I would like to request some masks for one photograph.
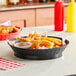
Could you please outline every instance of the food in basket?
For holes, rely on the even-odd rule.
[[[36,49],[47,48],[45,49],[53,48],[57,48],[63,46],[63,44],[61,40],[56,38],[48,37],[46,34],[46,31],[44,36],[42,36],[40,35],[35,32],[34,34],[30,33],[29,34],[26,38],[22,38],[18,37],[15,39],[19,39],[19,42],[28,42],[33,44],[29,47],[27,48],[30,49]],[[15,44],[16,44],[16,43],[15,42]],[[14,44],[13,43],[13,45],[14,45]]]
[[[20,29],[16,28],[13,24],[12,26],[0,26],[0,34],[7,34],[16,32]]]

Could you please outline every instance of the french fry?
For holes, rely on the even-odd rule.
[[[34,49],[32,48],[38,49],[40,46],[40,40],[34,40],[30,43],[32,43],[32,46],[29,48],[31,48]]]
[[[43,37],[42,40],[47,40],[51,42],[53,42],[58,45],[60,46],[62,43],[63,42],[59,39],[55,38],[51,38],[47,37],[48,38]]]
[[[32,37],[32,33],[29,33],[29,36],[26,37]]]
[[[40,44],[40,46],[44,46],[48,48],[52,48],[54,44],[51,42],[47,40],[42,40]]]
[[[25,38],[16,38],[19,39],[20,42],[29,42],[33,44],[31,45],[30,49],[38,49],[40,47],[45,46],[47,48],[57,48],[61,46],[62,46],[62,41],[60,39],[49,37],[48,38],[45,31],[45,35],[43,37],[40,35],[36,33],[38,32],[33,33],[35,34],[29,33],[29,35]]]
[[[10,44],[14,46],[16,45],[11,41],[10,40]]]
[[[47,33],[45,31],[45,36],[43,37],[47,37]]]
[[[16,39],[19,39],[19,42],[30,42],[30,39],[28,38],[21,38],[17,37]]]

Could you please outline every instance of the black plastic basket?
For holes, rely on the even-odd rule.
[[[70,41],[66,40],[65,41],[66,44],[64,46],[56,48],[46,49],[28,49],[16,47],[9,44],[9,42],[7,43],[10,45],[14,52],[15,56],[19,57],[20,58],[27,59],[25,58],[30,59],[37,59],[41,60],[54,59],[58,58],[62,56],[62,53],[66,47],[69,43],[69,42]],[[57,38],[61,40],[63,39],[59,37],[47,36],[50,37]],[[15,42],[19,40],[17,39],[13,39],[9,41],[16,41]]]

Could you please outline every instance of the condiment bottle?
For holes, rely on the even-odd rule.
[[[7,0],[0,0],[0,5],[5,6],[7,5]]]
[[[36,3],[39,3],[39,0],[35,0]]]
[[[28,0],[24,0],[24,3],[28,2],[26,1]]]
[[[54,23],[55,27],[54,30],[57,31],[63,31],[64,25],[64,6],[63,1],[59,0],[56,0],[55,4],[54,13]]]
[[[6,1],[7,7],[9,4],[9,0]]]
[[[35,1],[33,0],[27,0],[28,3],[33,3]]]
[[[28,1],[26,0],[19,0],[20,3],[26,3]]]
[[[46,0],[39,0],[40,3],[46,3],[48,1]]]
[[[19,0],[9,0],[9,4],[13,5],[17,5],[19,2]]]
[[[71,0],[71,2],[67,8],[67,32],[76,32],[76,2],[75,4],[74,0]]]

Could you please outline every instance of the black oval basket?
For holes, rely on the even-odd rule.
[[[9,44],[9,43],[8,41],[9,47],[10,45],[13,50],[15,55],[16,56],[20,58],[27,59],[25,58],[30,59],[37,59],[41,60],[54,59],[58,58],[62,56],[62,53],[66,47],[69,43],[69,41],[67,40],[65,40],[66,45],[65,45],[61,47],[48,49],[26,49],[13,46]],[[9,41],[13,41],[17,42],[18,40],[19,39],[15,39],[15,38]],[[61,40],[63,39],[59,37],[47,36],[50,37],[57,38]],[[26,36],[25,35],[25,37],[26,37]]]

